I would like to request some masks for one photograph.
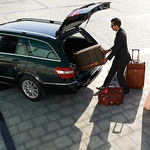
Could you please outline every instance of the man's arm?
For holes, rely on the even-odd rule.
[[[124,36],[122,34],[118,34],[116,37],[114,45],[112,48],[112,50],[110,54],[108,55],[107,59],[111,60],[114,55],[115,57],[115,54],[119,51],[121,46],[122,46],[122,44],[124,41]]]
[[[104,53],[105,55],[111,51],[111,49],[107,50],[104,50]]]
[[[105,58],[102,60],[102,64],[106,64],[106,63],[108,60],[109,59]]]

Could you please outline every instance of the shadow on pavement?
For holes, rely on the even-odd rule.
[[[139,106],[139,105],[143,91],[144,90],[140,90],[136,89],[138,90],[131,90],[131,93],[125,96],[122,104],[117,107],[118,106],[108,106],[106,107],[98,103],[94,110],[93,115],[90,121],[94,123],[94,125],[93,130],[91,135],[89,144],[88,145],[87,150],[91,149],[95,149],[100,147],[101,150],[109,150],[110,148],[115,149],[114,145],[111,145],[113,141],[115,141],[119,140],[120,136],[126,135],[131,132],[129,125],[131,125],[135,120]],[[94,143],[94,140],[98,140],[96,141]]]
[[[0,110],[0,132],[3,138],[5,145],[7,149],[8,150],[16,150],[16,149],[13,142],[10,134],[4,119],[2,114]],[[11,86],[3,84],[0,84],[0,91],[6,90],[12,88]]]
[[[16,150],[15,146],[12,139],[6,124],[1,112],[0,113],[0,131],[4,141],[5,145],[7,149],[8,150]]]
[[[10,85],[8,85],[0,83],[0,91],[1,91],[12,88]]]
[[[81,139],[83,135],[83,133],[80,129],[80,127],[84,126],[85,124],[82,123],[83,120],[80,121],[80,119],[83,114],[87,108],[91,101],[93,96],[93,92],[91,89],[87,88],[81,93],[76,95],[65,95],[61,96],[61,99],[54,99],[60,96],[54,95],[54,97],[52,99],[51,104],[52,105],[48,106],[50,112],[46,115],[50,122],[45,125],[46,132],[52,134],[57,133],[57,137],[53,136],[53,141],[56,146],[56,148],[55,147],[51,147],[51,149],[65,149],[65,148],[69,147],[69,149],[74,149],[79,150]],[[45,145],[46,144],[41,144],[38,148],[38,150],[40,150],[44,149]],[[47,96],[43,102],[46,101],[44,102],[48,101],[46,99],[50,96]],[[88,119],[88,116],[85,116],[84,120]],[[78,127],[76,124],[79,121]],[[50,142],[46,143],[49,144],[49,143]],[[75,143],[77,144],[72,144]]]

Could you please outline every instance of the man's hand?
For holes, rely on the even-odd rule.
[[[105,50],[103,51],[105,55],[111,51],[110,48],[109,50]]]
[[[107,64],[105,63],[109,60],[106,58],[102,60],[102,63],[105,64]]]

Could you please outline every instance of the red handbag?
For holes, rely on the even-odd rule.
[[[124,94],[123,93],[123,87],[116,87],[115,83],[111,83],[106,87],[101,87],[99,92],[98,95],[98,99],[99,103],[106,106],[111,105],[117,105],[117,106],[123,103]],[[110,86],[111,85],[113,86]]]

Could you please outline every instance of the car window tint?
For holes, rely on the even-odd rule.
[[[25,43],[26,41],[21,38],[18,40],[18,43],[16,49],[16,53],[19,54],[24,55],[28,55]]]
[[[29,55],[39,57],[53,59],[58,60],[58,58],[54,52],[51,48],[50,46],[43,42],[32,40],[28,40],[27,44],[27,48],[29,52]]]
[[[0,52],[9,53],[14,53],[16,49],[17,39],[17,38],[10,36],[4,35],[0,35]]]

